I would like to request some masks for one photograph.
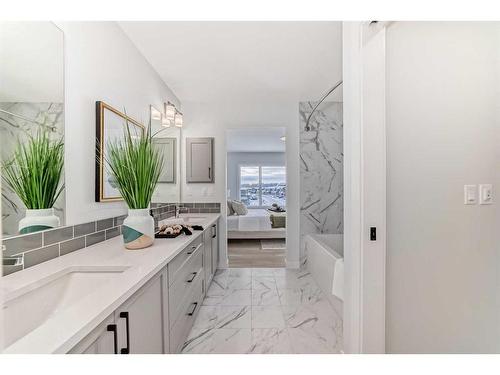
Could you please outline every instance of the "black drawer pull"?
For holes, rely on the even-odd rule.
[[[114,354],[118,354],[118,346],[117,329],[117,325],[115,324],[111,324],[107,325],[107,331],[112,332],[113,332],[114,338]]]
[[[188,316],[192,316],[195,313],[198,303],[196,302],[193,303],[193,307],[192,311],[187,314]]]
[[[190,283],[196,278],[197,274],[197,272],[193,272],[192,275],[191,279],[187,280],[188,283]]]
[[[189,251],[185,254],[190,255],[192,254],[196,251],[197,247],[198,246],[192,246],[190,250],[191,251]]]
[[[129,313],[127,312],[120,312],[119,317],[121,318],[125,318],[126,320],[126,341],[127,345],[126,348],[122,348],[120,351],[121,354],[129,354],[130,352],[130,343],[129,324]]]

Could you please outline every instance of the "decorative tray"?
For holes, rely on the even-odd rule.
[[[175,238],[179,236],[182,232],[175,234],[160,234],[159,232],[155,232],[155,238]]]

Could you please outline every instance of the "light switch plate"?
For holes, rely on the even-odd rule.
[[[479,187],[479,204],[484,205],[492,204],[493,202],[493,188],[492,184],[480,184]]]
[[[476,185],[464,185],[464,204],[467,205],[473,205],[477,204],[477,189]]]

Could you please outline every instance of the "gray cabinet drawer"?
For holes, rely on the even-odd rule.
[[[204,275],[203,268],[203,251],[199,250],[191,257],[178,272],[178,277],[174,283],[170,286],[169,293],[169,308],[170,326],[172,326],[177,320],[182,310],[186,308],[186,304],[191,304],[190,298],[193,293],[193,289],[197,284],[199,279],[203,279]]]
[[[202,236],[199,236],[194,240],[173,259],[168,265],[168,274],[169,286],[173,284],[179,276],[179,272],[183,266],[195,253],[199,251],[202,244]]]
[[[194,286],[188,302],[181,311],[180,315],[175,324],[171,327],[170,332],[171,353],[180,353],[192,327],[202,303],[203,297],[203,278],[200,276]]]

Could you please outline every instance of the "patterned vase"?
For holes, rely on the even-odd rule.
[[[25,234],[54,228],[59,227],[60,223],[60,219],[54,214],[54,208],[47,209],[27,209],[25,217],[19,221],[19,234]]]
[[[133,250],[142,249],[151,246],[154,241],[154,221],[149,209],[129,209],[127,218],[125,218],[122,227],[122,233],[126,249]]]

